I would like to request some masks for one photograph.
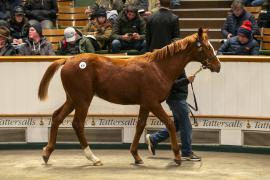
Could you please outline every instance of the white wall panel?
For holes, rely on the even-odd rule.
[[[270,116],[270,63],[223,62],[220,74],[210,72],[209,70],[205,70],[198,74],[194,82],[194,86],[197,97],[200,110],[198,114],[213,115],[237,115],[260,116]],[[51,113],[65,102],[65,94],[61,84],[59,71],[53,78],[49,88],[49,98],[44,102],[40,102],[37,97],[38,86],[43,75],[50,62],[2,62],[0,65],[0,80],[1,84],[0,91],[0,114],[44,114]],[[102,114],[131,114],[138,113],[139,106],[123,106],[109,103],[94,97],[89,113]],[[186,67],[187,75],[194,73],[201,65],[197,63],[191,63]],[[190,90],[188,101],[193,105],[193,98]],[[169,110],[165,102],[163,105],[168,112]]]

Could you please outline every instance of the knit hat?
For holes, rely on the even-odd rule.
[[[251,23],[249,20],[245,20],[238,30],[238,34],[241,34],[249,38],[252,36],[252,32]]]
[[[9,39],[10,33],[9,29],[8,28],[4,26],[0,26],[0,37],[2,37],[6,39]]]
[[[97,17],[107,17],[106,9],[102,7],[101,7],[97,9],[94,14],[96,18]]]
[[[40,23],[36,22],[31,24],[30,24],[29,28],[33,27],[41,37],[42,35],[42,27]]]

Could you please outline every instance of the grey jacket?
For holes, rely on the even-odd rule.
[[[55,55],[55,53],[54,51],[51,43],[47,41],[45,37],[42,37],[40,42],[38,44],[34,44],[33,41],[32,41],[28,39],[25,40],[25,44],[22,45],[19,49],[19,54],[22,55]]]
[[[237,36],[234,36],[226,41],[219,49],[217,53],[217,54],[221,55],[222,54],[239,55],[258,55],[259,53],[259,46],[257,42],[257,41],[252,38],[247,44],[241,44],[239,41]]]

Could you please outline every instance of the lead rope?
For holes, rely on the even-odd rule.
[[[195,107],[188,103],[189,109],[189,110],[194,121],[194,126],[198,126],[197,118],[195,117],[193,112],[192,111],[192,110],[196,111],[200,110],[198,108],[197,100],[194,89],[193,84],[194,83],[190,83],[191,85],[191,87],[193,95],[194,103]],[[194,74],[194,76],[195,76],[204,69],[202,65]]]

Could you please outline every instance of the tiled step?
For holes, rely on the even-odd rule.
[[[173,12],[181,18],[226,18],[228,13],[230,9],[231,8],[202,8],[198,9],[174,9]]]
[[[221,33],[220,27],[219,29],[210,29],[208,30],[208,34],[209,38],[214,39],[222,39],[223,37]],[[198,29],[199,28],[189,29],[180,28],[180,37],[183,38],[192,34],[197,33]]]
[[[209,28],[219,29],[223,26],[225,19],[226,18],[179,18],[180,29],[181,28],[189,29],[192,28],[200,28],[198,27]]]
[[[230,8],[232,1],[233,0],[181,0],[181,5],[177,8],[181,9],[192,8]]]

